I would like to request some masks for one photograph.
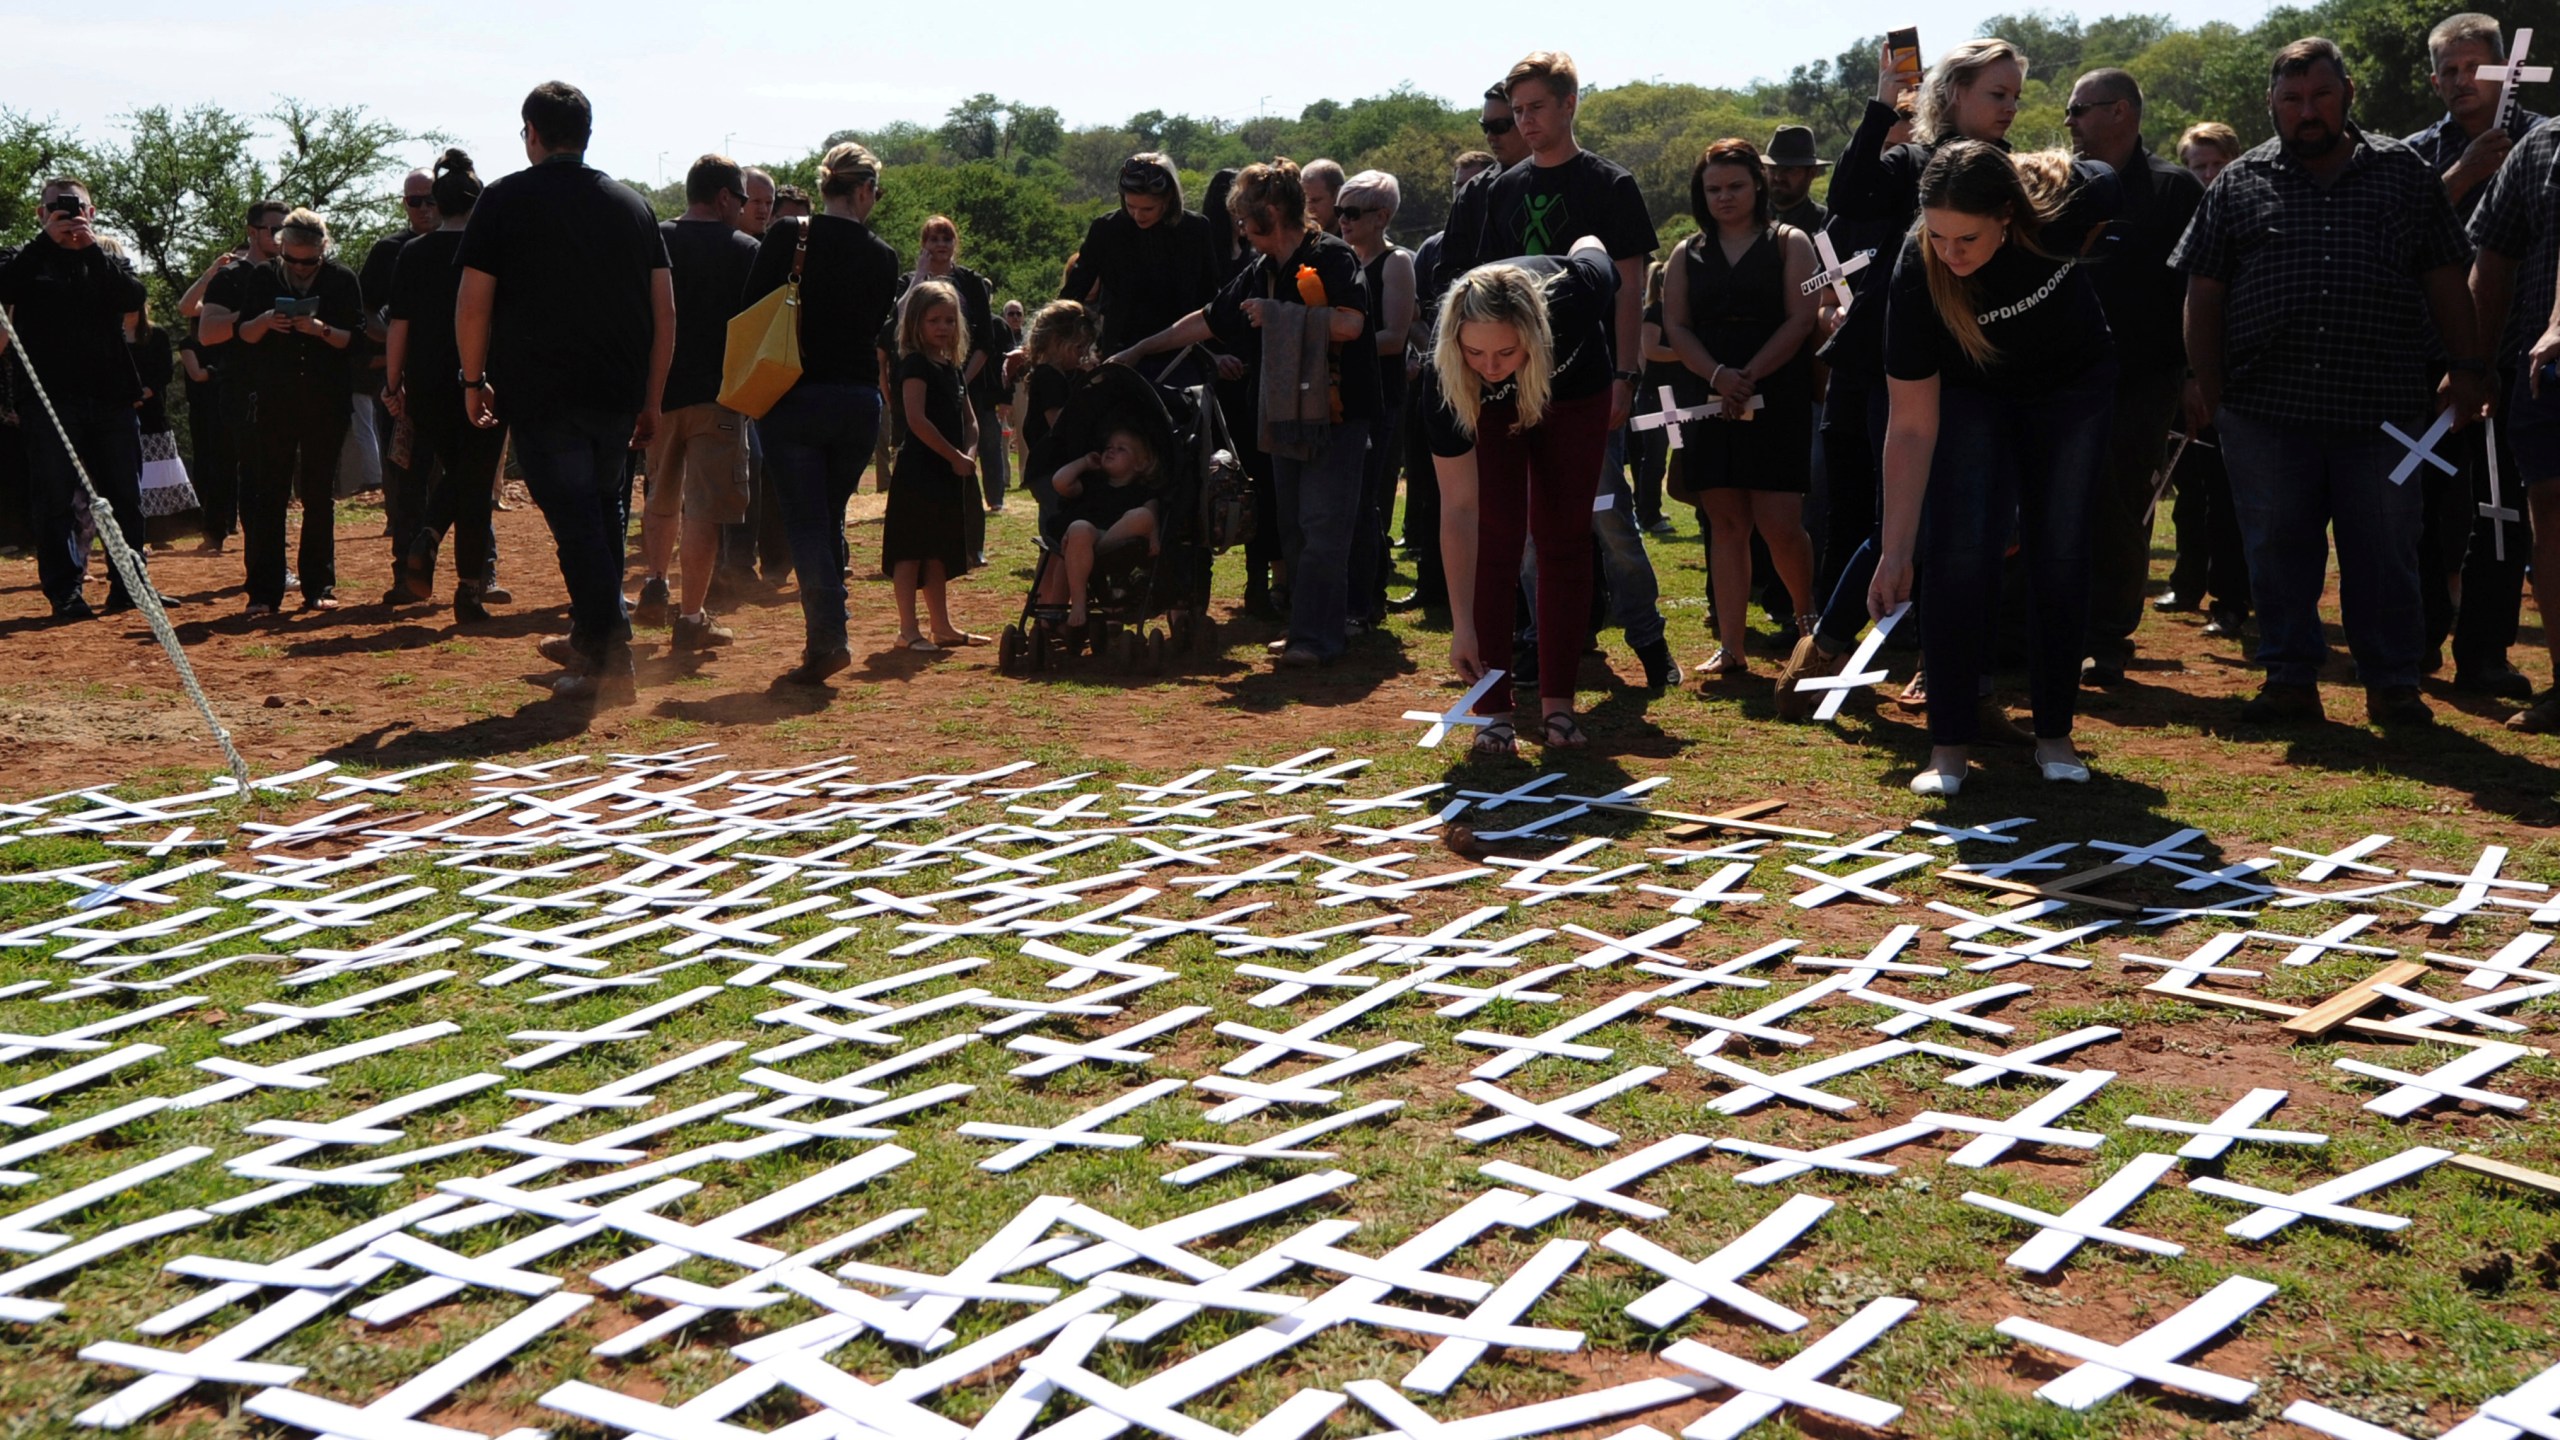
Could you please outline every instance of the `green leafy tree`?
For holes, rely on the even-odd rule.
[[[84,162],[72,137],[49,120],[39,120],[0,106],[0,245],[20,245],[40,228],[37,203],[41,181],[60,170],[79,170]]]
[[[992,94],[980,92],[950,110],[935,136],[954,159],[963,162],[996,158],[1002,136],[1005,105]]]
[[[256,131],[251,121],[214,105],[201,105],[179,110],[154,105],[124,116],[125,140],[96,148],[92,165],[95,201],[106,226],[130,244],[142,268],[167,280],[186,284],[215,254],[238,242],[245,206],[263,193],[263,174],[250,152]]]

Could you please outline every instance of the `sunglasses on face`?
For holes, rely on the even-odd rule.
[[[1509,116],[1499,117],[1480,117],[1479,124],[1481,132],[1487,136],[1495,136],[1510,133],[1515,127],[1515,120]]]
[[[1358,222],[1375,212],[1371,207],[1351,206],[1337,206],[1335,212],[1338,219],[1345,222]]]
[[[247,228],[251,233],[262,234],[273,234],[278,229],[278,225],[270,224],[263,225],[251,224]]]
[[[2068,119],[2077,119],[2091,110],[2120,102],[2113,100],[2076,103],[2068,105],[2065,112]]]
[[[321,265],[322,261],[319,257],[300,258],[287,255],[283,259],[286,266],[296,269],[315,269]]]
[[[428,195],[404,195],[402,199],[405,206],[412,210],[424,208],[432,204],[432,197]]]

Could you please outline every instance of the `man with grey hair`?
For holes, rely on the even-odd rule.
[[[2440,22],[2429,34],[2430,87],[2446,107],[2446,114],[2428,128],[2405,138],[2443,179],[2458,218],[2466,220],[2513,144],[2545,117],[2518,109],[2510,129],[2496,126],[2502,83],[2478,80],[2478,68],[2503,62],[2506,52],[2498,22],[2485,14],[2461,13]]]
[[[2149,152],[2142,135],[2143,101],[2137,80],[2122,69],[2102,68],[2081,76],[2071,91],[2065,117],[2079,155],[2113,167],[2121,197],[2118,218],[2106,228],[2085,258],[2116,345],[2121,368],[2100,488],[2095,498],[2090,551],[2092,598],[2083,683],[2120,684],[2132,655],[2149,576],[2152,482],[2186,382],[2186,353],[2181,331],[2185,285],[2166,261],[2202,200],[2203,187],[2185,167]]]
[[[1340,233],[1335,211],[1345,179],[1345,173],[1340,163],[1328,158],[1317,158],[1301,168],[1300,179],[1309,220],[1326,233]]]

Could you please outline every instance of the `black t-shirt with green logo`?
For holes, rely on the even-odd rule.
[[[1533,160],[1502,171],[1488,196],[1484,242],[1479,253],[1493,257],[1565,253],[1576,238],[1588,234],[1602,241],[1613,261],[1645,257],[1657,248],[1658,241],[1638,183],[1627,169],[1587,151],[1579,151],[1561,164],[1543,167]]]

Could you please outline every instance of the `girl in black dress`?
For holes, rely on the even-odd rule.
[[[1097,331],[1091,312],[1077,301],[1061,300],[1049,302],[1032,318],[1024,348],[1030,367],[1026,375],[1024,401],[1017,425],[1023,437],[1026,457],[1044,441],[1071,394],[1074,377],[1094,366]]]
[[[1709,147],[1693,169],[1689,188],[1699,231],[1679,246],[1664,274],[1663,330],[1689,374],[1674,385],[1692,392],[1683,402],[1720,404],[1721,418],[1685,425],[1681,464],[1707,521],[1718,649],[1700,670],[1707,680],[1747,673],[1744,645],[1751,576],[1751,536],[1757,529],[1789,594],[1800,634],[1811,630],[1813,556],[1802,522],[1802,500],[1810,484],[1812,383],[1805,343],[1815,324],[1815,303],[1801,288],[1817,267],[1813,245],[1801,230],[1771,222],[1767,175],[1755,147],[1743,139],[1724,139]]]
[[[899,327],[898,393],[909,437],[898,453],[884,524],[883,563],[891,571],[900,614],[900,645],[920,653],[939,653],[951,645],[985,645],[986,637],[959,630],[948,613],[946,579],[968,569],[966,505],[976,502],[976,419],[965,402],[960,369],[968,344],[959,295],[946,281],[928,280],[916,285],[905,304]],[[930,639],[918,629],[915,601],[921,583],[934,629]]]

